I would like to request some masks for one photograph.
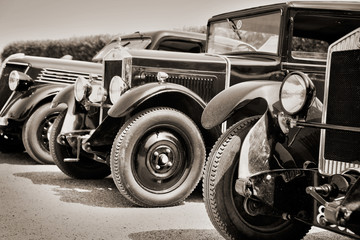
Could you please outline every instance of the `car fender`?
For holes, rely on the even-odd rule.
[[[58,92],[62,90],[65,86],[61,85],[57,86],[45,84],[46,85],[40,85],[31,87],[28,91],[22,93],[16,96],[16,98],[11,101],[9,105],[4,112],[4,117],[18,121],[22,121],[29,117],[33,111],[39,104],[45,100],[49,102]]]
[[[203,113],[201,118],[201,122],[204,128],[209,129],[214,127],[220,124],[232,116],[235,111],[239,111],[253,100],[258,99],[263,99],[267,101],[268,106],[271,111],[272,109],[272,104],[279,100],[279,94],[273,94],[278,93],[282,82],[278,81],[272,81],[258,80],[254,81],[243,82],[232,86],[224,90],[214,97],[207,105]]]
[[[69,108],[69,106],[73,106],[75,102],[74,91],[74,85],[69,85],[61,90],[53,99],[51,105],[52,108],[56,108],[59,105],[63,103],[67,105]]]
[[[80,105],[76,102],[74,94],[74,85],[69,85],[58,93],[54,98],[52,101],[51,107],[54,108],[61,104],[65,104],[67,106],[66,111],[66,113],[63,125],[61,131],[61,133],[67,133],[80,129],[81,124],[84,118],[84,114],[78,111],[77,110],[77,105]]]
[[[160,95],[164,93],[176,92],[190,97],[196,101],[203,108],[205,108],[206,104],[198,95],[189,89],[183,86],[178,84],[168,83],[147,83],[149,84],[142,85],[138,87],[133,88],[124,93],[116,103],[109,109],[108,114],[110,116],[116,118],[122,117],[126,115],[131,112],[144,102],[156,96]]]

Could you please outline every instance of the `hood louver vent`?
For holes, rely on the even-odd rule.
[[[44,68],[39,74],[36,80],[38,82],[46,83],[59,84],[73,84],[79,76],[83,76],[84,78],[89,79],[89,75],[88,73],[74,72],[63,70]],[[100,79],[98,75],[98,79],[101,80],[101,77]]]

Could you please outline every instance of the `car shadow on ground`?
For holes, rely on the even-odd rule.
[[[218,232],[214,229],[171,229],[167,230],[162,230],[150,231],[134,233],[130,234],[128,237],[133,240],[140,240],[145,239],[149,240],[166,239],[175,239],[180,240],[195,239],[195,235],[197,240],[218,240],[223,239]],[[320,231],[322,232],[311,233],[307,234],[302,240],[328,240],[330,235],[332,240],[348,240],[352,239],[341,235],[328,232],[329,231]]]
[[[171,229],[167,230],[162,230],[150,231],[134,233],[130,234],[128,237],[133,240],[141,240],[145,239],[150,240],[167,239],[186,240],[190,239],[205,240],[220,240],[225,239],[220,236],[220,234],[214,229]]]
[[[97,180],[85,180],[73,179],[60,172],[24,172],[20,173],[14,173],[15,176],[29,179],[35,184],[42,184],[54,186],[53,190],[58,197],[59,195],[61,202],[78,203],[90,206],[113,208],[131,208],[138,207],[121,195],[110,176],[106,178]],[[191,195],[187,198],[185,202],[202,202],[201,188],[198,186]]]

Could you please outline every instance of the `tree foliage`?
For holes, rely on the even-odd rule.
[[[93,35],[95,36],[79,37],[66,39],[54,40],[26,41],[20,41],[9,44],[4,48],[1,54],[1,60],[5,59],[9,56],[16,53],[23,53],[27,55],[60,58],[66,55],[71,55],[74,60],[91,61],[94,55],[110,41],[112,37],[111,35]]]
[[[1,54],[1,59],[2,61],[12,54],[19,53],[23,53],[27,55],[47,57],[60,58],[67,55],[71,55],[73,60],[91,61],[93,57],[100,50],[110,41],[113,36],[109,34],[98,35],[81,37],[76,37],[67,39],[51,40],[40,40],[20,41],[11,43],[6,46],[3,50]],[[186,26],[178,31],[184,31],[204,33],[206,32],[206,26]]]

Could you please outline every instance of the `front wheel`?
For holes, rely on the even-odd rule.
[[[200,131],[194,122],[186,115],[172,108],[163,108],[159,107],[146,110],[130,118],[119,131],[114,141],[110,158],[110,162],[113,179],[121,193],[132,202],[138,205],[148,207],[154,207],[174,205],[179,203],[189,196],[199,182],[202,174],[205,158],[205,146]]]
[[[54,122],[50,136],[50,153],[53,158],[55,163],[61,171],[70,177],[78,179],[100,179],[105,177],[110,174],[110,167],[107,165],[96,161],[88,157],[80,155],[80,161],[76,162],[69,162],[63,161],[67,158],[76,158],[76,150],[73,150],[70,146],[62,145],[57,142],[57,137],[60,133],[66,115],[66,111],[61,112]]]
[[[56,117],[64,109],[63,105],[56,108],[50,108],[51,103],[45,103],[39,107],[34,111],[26,122],[23,127],[22,135],[22,139],[26,152],[37,162],[43,164],[54,164],[53,160],[50,153],[49,146],[49,138],[51,129]]]
[[[261,215],[256,216],[248,214],[246,209],[251,203],[246,199],[235,191],[235,182],[237,178],[238,171],[239,157],[241,143],[251,128],[257,121],[259,117],[251,117],[243,120],[235,124],[224,133],[222,135],[215,144],[209,156],[205,170],[203,184],[203,193],[206,210],[212,223],[222,236],[228,239],[250,239],[257,240],[290,239],[300,239],[309,231],[310,226],[304,224],[296,221],[286,221],[280,218]]]

